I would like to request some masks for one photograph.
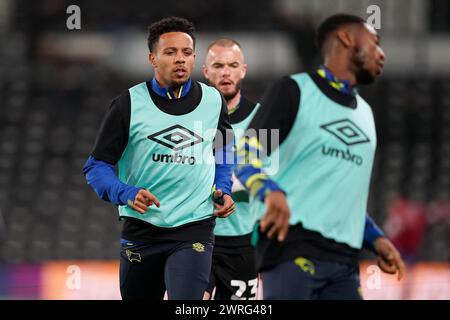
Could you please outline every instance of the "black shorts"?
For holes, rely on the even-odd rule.
[[[141,243],[121,239],[120,278],[120,289],[123,300],[140,299],[151,299],[162,300],[167,289],[168,300],[201,300],[208,285],[213,247],[213,243],[189,241],[167,241],[159,243]]]
[[[215,247],[213,252],[212,269],[210,276],[210,281],[206,291],[212,294],[215,288],[215,293],[213,298],[216,300],[256,300],[258,285],[258,275],[255,262],[255,255],[253,247],[250,246],[238,249],[233,252],[225,252],[219,247]]]
[[[359,267],[347,264],[302,257],[298,257],[289,261],[277,264],[276,266],[269,269],[265,269],[261,274],[264,282],[264,300],[362,300],[362,293],[360,285],[359,271]]]

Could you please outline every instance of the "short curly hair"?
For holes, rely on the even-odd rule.
[[[316,44],[322,55],[324,55],[324,45],[329,35],[344,25],[351,24],[360,24],[362,25],[366,23],[364,19],[358,16],[344,13],[339,13],[341,14],[336,14],[329,17],[322,22],[318,28],[316,35]]]
[[[152,24],[148,28],[148,47],[150,52],[154,51],[154,47],[159,40],[159,38],[162,34],[170,32],[183,32],[189,35],[193,40],[195,48],[195,38],[194,34],[195,30],[193,23],[184,18],[171,16],[160,20]]]

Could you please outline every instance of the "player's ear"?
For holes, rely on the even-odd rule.
[[[242,78],[246,78],[245,77],[247,70],[247,64],[243,64],[242,71]]]
[[[150,52],[149,55],[149,62],[153,68],[156,68],[157,67],[156,58],[153,52]]]
[[[203,73],[205,78],[208,79],[209,79],[208,70],[205,64],[204,66],[203,64],[202,69]]]
[[[337,31],[336,36],[339,41],[343,46],[347,48],[352,47],[354,42],[352,36],[349,31],[345,29],[342,29]]]

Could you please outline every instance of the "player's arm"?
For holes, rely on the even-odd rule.
[[[222,103],[221,112],[218,124],[217,133],[214,142],[215,170],[214,188],[213,195],[216,209],[214,215],[223,218],[227,217],[235,211],[235,205],[233,199],[231,198],[232,180],[232,174],[235,165],[233,159],[234,154],[233,149],[235,142],[233,130],[230,123],[227,107],[227,103],[222,96]]]
[[[92,152],[85,164],[83,169],[87,182],[94,190],[101,199],[117,205],[128,205],[140,213],[145,213],[149,206],[153,203],[159,206],[158,200],[147,190],[125,184],[118,179],[114,167],[120,158],[128,142],[129,123],[130,115],[130,99],[128,91],[113,101],[102,123]]]
[[[399,252],[388,238],[384,234],[383,232],[370,217],[366,215],[363,246],[377,255],[379,267],[385,272],[391,274],[397,273],[398,277],[400,281],[405,271],[405,265]]]
[[[289,77],[284,77],[273,85],[265,95],[257,112],[244,136],[238,143],[238,164],[236,172],[236,176],[246,188],[251,195],[266,203],[267,210],[260,222],[261,231],[266,232],[269,238],[277,235],[280,242],[285,239],[289,226],[290,211],[286,200],[285,193],[263,170],[262,161],[265,156],[269,155],[285,140],[292,128],[299,108],[300,91],[296,83]],[[279,130],[278,143],[272,140],[271,130]],[[267,137],[260,137],[261,129],[266,129]]]
[[[126,205],[130,199],[132,202],[139,190],[139,188],[125,184],[118,179],[116,175],[114,165],[97,159],[90,155],[83,168],[83,169],[88,185],[90,185],[101,199],[112,203],[116,205]]]

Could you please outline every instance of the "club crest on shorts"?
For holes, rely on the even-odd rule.
[[[302,257],[298,257],[300,258],[295,259],[294,263],[299,266],[302,270],[303,272],[307,272],[314,276],[315,272],[315,268],[314,263],[309,260]]]
[[[129,261],[133,263],[134,262],[141,262],[141,255],[138,253],[131,252],[130,250],[126,250],[125,252],[127,256]]]
[[[202,244],[198,242],[193,244],[192,245],[193,250],[197,251],[198,252],[204,252],[205,250],[205,246]]]

